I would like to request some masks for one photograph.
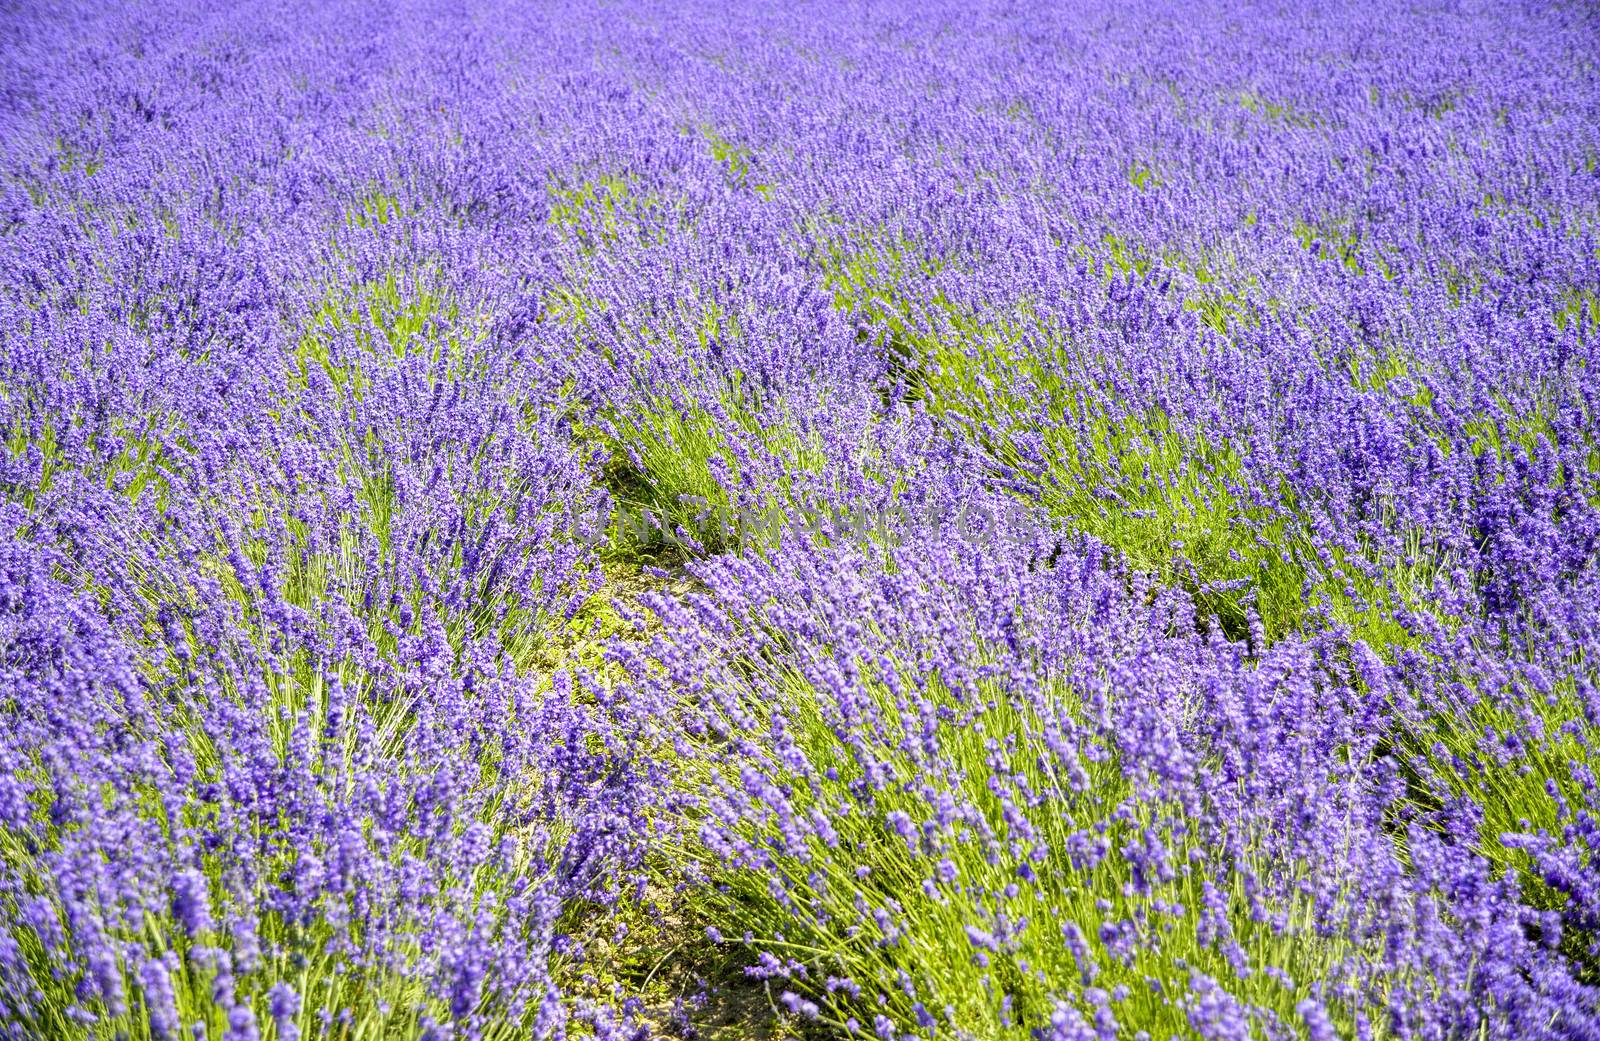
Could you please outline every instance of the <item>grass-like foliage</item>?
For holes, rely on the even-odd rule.
[[[1600,223],[1593,17],[1582,4],[1202,7],[1169,3],[782,5],[336,3],[239,7],[62,2],[0,11],[0,1041],[644,1041],[646,1037],[909,1041],[1568,1041],[1600,1035]]]
[[[667,630],[651,648],[661,676],[692,676],[680,750],[687,787],[701,795],[684,818],[671,872],[687,872],[705,894],[696,901],[697,920],[714,938],[749,949],[752,968],[794,1010],[849,1033],[878,1024],[964,1031],[968,1036],[1069,1037],[1089,1024],[1135,1024],[1160,1036],[1221,1029],[1392,1030],[1388,1016],[1441,1000],[1472,1000],[1472,968],[1522,936],[1510,921],[1454,939],[1455,970],[1415,947],[1460,879],[1407,876],[1403,862],[1432,855],[1433,835],[1392,826],[1403,804],[1364,796],[1359,778],[1383,753],[1377,721],[1390,711],[1378,664],[1365,648],[1282,644],[1254,663],[1236,645],[1196,636],[1183,598],[1140,607],[1097,551],[1058,547],[1049,569],[990,568],[976,544],[905,546],[882,572],[865,557],[790,553],[774,566],[725,566],[706,572],[716,609],[666,610]],[[1481,914],[1509,914],[1516,893],[1479,868]],[[791,599],[835,567],[861,576],[827,601]],[[1265,806],[1252,793],[1277,792]]]

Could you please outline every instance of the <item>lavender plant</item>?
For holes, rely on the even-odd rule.
[[[683,4],[323,3],[107,5],[76,1],[0,14],[0,1037],[638,1037],[711,1028],[670,1006],[662,981],[734,971],[773,1019],[821,1037],[1586,1038],[1600,1029],[1596,656],[1600,654],[1600,196],[1595,14],[1582,4],[1330,5]]]
[[[768,565],[721,561],[703,570],[708,602],[657,605],[668,626],[629,673],[650,676],[655,700],[690,686],[678,759],[700,801],[686,815],[682,850],[710,935],[748,948],[752,969],[799,1012],[848,1033],[947,1032],[954,1037],[1115,1036],[1120,1028],[1215,1037],[1313,1033],[1403,1034],[1416,1023],[1463,1023],[1499,1036],[1541,1036],[1586,1022],[1591,1001],[1508,876],[1429,827],[1384,746],[1398,680],[1364,644],[1282,642],[1253,662],[1239,645],[1197,634],[1190,602],[1168,594],[1151,600],[1093,543],[1066,547],[1043,532],[1015,553],[956,536],[922,538],[879,562],[855,553],[797,550]]]

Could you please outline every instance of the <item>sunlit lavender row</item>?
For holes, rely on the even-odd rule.
[[[1585,3],[785,3],[64,3],[0,11],[0,1041],[875,1039],[879,1041],[1508,1041],[1600,1038],[1600,13]]]

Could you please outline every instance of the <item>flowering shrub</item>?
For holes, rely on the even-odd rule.
[[[1358,5],[543,4],[271,0],[266,6],[25,4],[0,15],[0,1038],[628,1038],[712,1030],[711,989],[752,997],[765,1028],[876,1038],[1586,1038],[1600,1032],[1600,355],[1600,143],[1592,11],[1581,4]]]

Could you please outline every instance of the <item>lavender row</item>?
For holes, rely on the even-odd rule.
[[[791,1016],[842,1037],[1589,1037],[1600,1018],[1594,755],[1600,590],[1600,241],[1600,26],[1582,5],[1329,6],[1141,5],[372,5],[356,2],[243,9],[65,6],[0,14],[0,400],[6,761],[0,855],[0,1030],[14,1037],[641,1036],[663,1024],[650,974],[616,975],[590,953],[666,904]],[[601,668],[570,666],[572,641],[631,568],[698,585],[600,640]]]

